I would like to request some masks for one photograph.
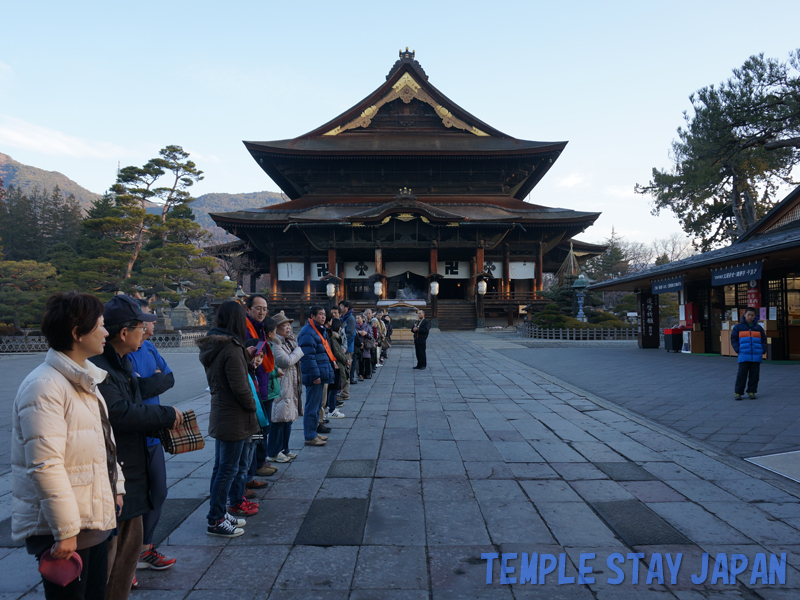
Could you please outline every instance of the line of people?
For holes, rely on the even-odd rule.
[[[81,559],[81,575],[64,587],[43,578],[45,598],[125,599],[136,584],[136,568],[165,570],[177,563],[154,548],[154,535],[167,494],[166,460],[156,432],[181,426],[185,414],[173,407],[161,405],[160,396],[175,385],[174,374],[149,339],[156,319],[146,301],[120,295],[103,305],[94,295],[75,292],[55,294],[48,299],[41,327],[50,347],[44,361],[21,384],[14,402],[12,425],[12,539],[24,542],[37,561]],[[291,424],[303,416],[304,442],[309,447],[326,446],[329,420],[345,417],[341,409],[350,395],[350,387],[371,376],[388,356],[393,326],[388,315],[354,314],[347,300],[329,314],[320,306],[313,307],[297,338],[283,310],[271,319],[265,296],[252,295],[245,306],[234,300],[220,305],[213,328],[197,343],[211,394],[208,434],[215,440],[215,457],[211,476],[207,534],[233,538],[243,534],[247,518],[258,514],[257,492],[278,469],[270,463],[286,463],[297,457],[290,449]]]
[[[389,316],[373,317],[370,310],[355,316],[348,300],[329,312],[320,306],[311,307],[308,318],[295,338],[291,320],[281,311],[271,318],[266,296],[256,294],[249,297],[244,306],[233,300],[223,303],[218,310],[214,327],[198,343],[201,363],[205,369],[211,395],[209,435],[215,439],[215,458],[211,481],[207,533],[219,537],[237,537],[243,534],[248,518],[258,514],[259,508],[256,491],[268,485],[261,477],[270,477],[277,469],[274,464],[287,463],[297,457],[289,448],[292,423],[302,417],[305,447],[321,447],[327,444],[330,420],[346,417],[341,409],[350,395],[350,386],[370,376],[388,355],[392,330]]]

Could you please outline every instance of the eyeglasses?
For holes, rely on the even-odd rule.
[[[140,329],[144,331],[148,330],[147,329],[147,325],[141,325],[143,326],[129,327],[127,329],[132,331],[135,330]]]

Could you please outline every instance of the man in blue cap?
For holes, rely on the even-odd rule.
[[[105,304],[104,321],[108,334],[103,354],[89,359],[97,366],[107,372],[107,378],[98,387],[107,404],[109,418],[116,440],[118,461],[122,468],[126,481],[125,501],[118,517],[118,534],[109,542],[109,549],[107,597],[125,600],[128,596],[143,542],[142,515],[152,510],[147,471],[149,456],[146,444],[146,433],[179,426],[183,421],[183,414],[173,407],[143,404],[138,379],[127,356],[141,346],[146,322],[154,322],[157,316],[144,313],[137,302],[129,297],[120,294]]]

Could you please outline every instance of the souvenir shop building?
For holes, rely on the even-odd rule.
[[[658,347],[658,311],[657,293],[678,292],[682,323],[695,330],[691,335],[692,352],[732,354],[726,341],[732,324],[739,321],[741,313],[748,306],[756,307],[768,335],[769,359],[800,359],[800,187],[798,187],[731,245],[611,281],[589,286],[591,290],[622,290],[636,292],[639,297],[641,326],[640,347]],[[656,325],[647,322],[650,317]]]
[[[541,291],[544,273],[557,271],[569,252],[571,242],[580,262],[598,254],[605,248],[573,239],[593,224],[600,213],[541,206],[523,201],[563,152],[566,142],[540,142],[515,139],[471,115],[432,86],[412,51],[405,50],[389,72],[384,83],[362,101],[315,130],[294,139],[244,144],[261,169],[281,188],[289,201],[260,209],[211,214],[216,224],[242,240],[225,251],[242,251],[257,265],[253,278],[268,273],[270,297],[281,306],[328,300],[328,292],[368,305],[395,300],[430,306],[445,325],[474,328],[485,315],[511,319]],[[483,89],[478,77],[474,90]]]

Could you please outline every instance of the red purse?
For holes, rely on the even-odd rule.
[[[42,555],[39,562],[39,571],[43,578],[51,582],[59,585],[65,587],[77,578],[78,578],[82,571],[83,565],[80,555],[75,551],[69,559],[57,559],[52,556],[51,549],[47,549]]]

